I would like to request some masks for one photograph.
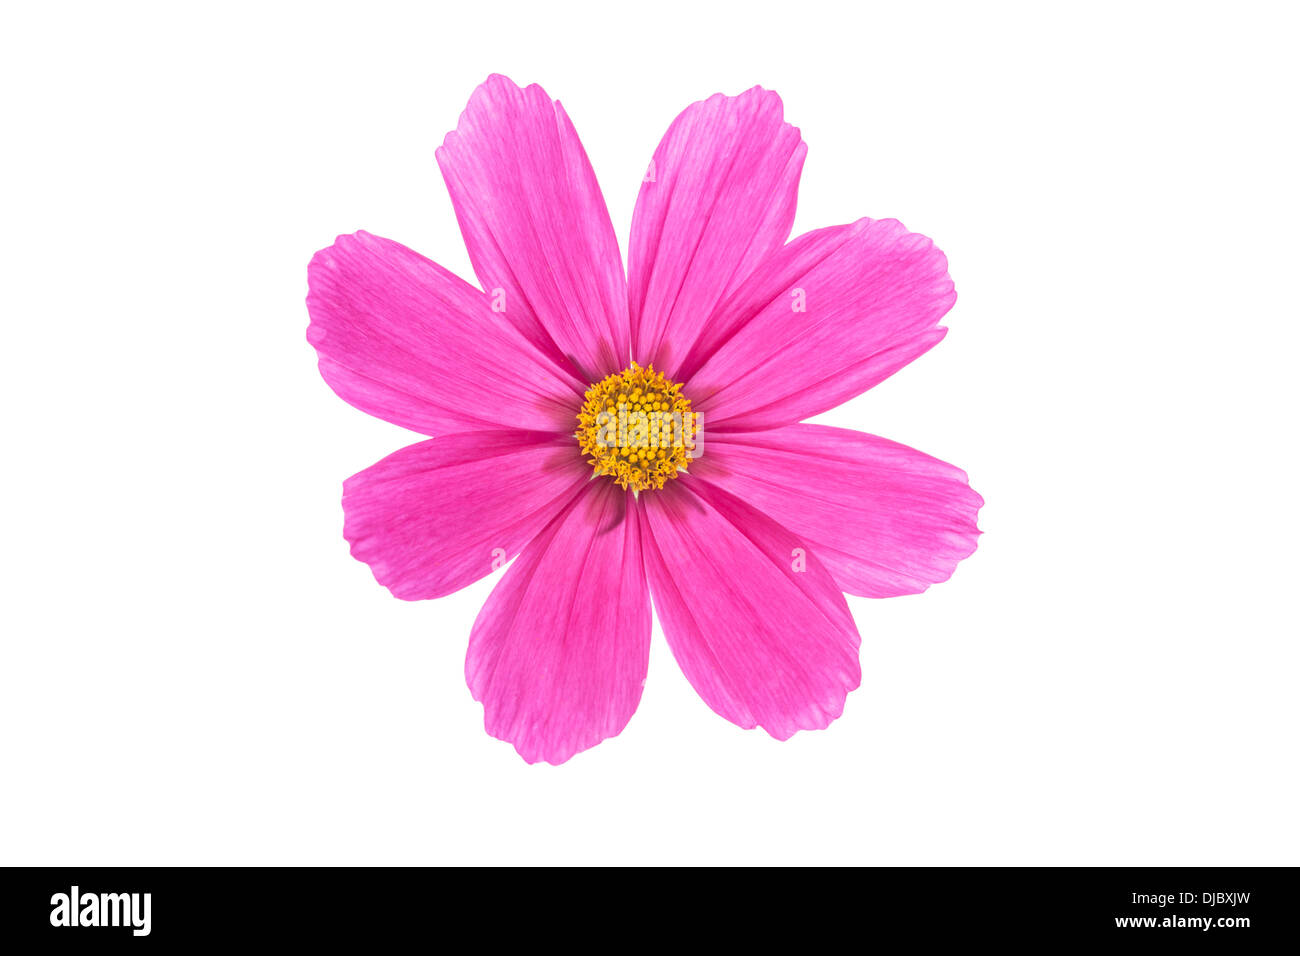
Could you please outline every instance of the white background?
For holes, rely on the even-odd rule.
[[[806,863],[1297,864],[1296,540],[1297,25],[1283,5],[1014,5],[712,4],[280,5],[275,4],[8,6],[0,27],[3,319],[3,658],[0,662],[0,862],[51,864],[350,863]],[[778,90],[809,145],[795,233],[864,216],[899,218],[947,251],[959,296],[941,347],[824,420],[895,438],[963,466],[986,499],[981,546],[949,582],[910,598],[850,601],[863,636],[863,684],[832,729],[780,743],[724,722],[695,697],[656,631],[646,696],[626,732],[558,768],[528,765],[485,733],[461,673],[468,628],[499,574],[440,602],[400,603],[347,554],[339,502],[341,480],[416,437],[347,407],[320,381],[305,335],[306,262],[337,234],[361,228],[396,239],[473,278],[432,153],[478,83],[494,70],[544,86],[567,107],[594,163],[623,246],[646,160],[674,114],[694,100],[759,84]]]

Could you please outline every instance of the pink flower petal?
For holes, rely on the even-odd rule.
[[[929,585],[949,579],[959,561],[974,552],[979,534],[975,517],[984,500],[969,485],[964,471],[903,445],[851,430],[804,424],[767,431],[716,436],[690,473],[738,496],[788,529],[827,567],[840,589],[865,597],[882,597],[923,592]]]
[[[646,561],[655,607],[672,652],[694,688],[715,712],[744,728],[760,726],[777,739],[786,739],[800,729],[822,729],[841,714],[847,693],[859,685],[858,633],[839,587],[813,554],[806,555],[800,568],[800,540],[769,518],[734,497],[706,483],[684,475],[658,491],[640,496],[647,521]]]
[[[485,430],[433,439],[406,447],[347,480],[344,485],[345,538],[350,542],[353,556],[369,565],[378,582],[400,599],[416,600],[442,597],[474,582],[518,553],[591,478],[570,437],[517,431]]]
[[[553,356],[566,355],[588,383],[626,366],[630,352],[626,285],[619,248],[599,185],[577,134],[562,106],[535,84],[522,90],[504,76],[493,75],[474,92],[456,128],[435,153],[448,187],[474,269],[485,291],[502,290],[505,315],[537,346]]]
[[[396,242],[360,232],[338,238],[334,245],[317,253],[309,265],[309,341],[317,349],[321,374],[338,395],[355,407],[402,427],[431,435],[483,426],[571,432],[585,385],[544,357],[489,307],[488,297],[444,269]]]
[[[734,98],[719,94],[688,107],[672,123],[655,152],[634,211],[629,252],[629,282],[634,357],[674,377],[675,370],[721,301],[788,238],[795,212],[798,181],[806,151],[798,129],[783,121],[783,104],[776,93],[756,87]]]
[[[639,703],[647,670],[651,621],[649,598],[642,556],[641,531],[632,496],[607,480],[593,481],[520,555],[490,596],[473,627],[466,662],[466,678],[474,698],[484,704],[485,727],[490,735],[511,742],[526,761],[557,764],[623,730]]]
[[[721,312],[721,328],[736,331],[707,357],[689,380],[688,393],[711,430],[755,430],[793,423],[826,410],[870,388],[936,344],[947,331],[936,325],[956,300],[945,257],[926,236],[910,233],[896,220],[861,220],[847,227],[838,227],[801,237],[763,264]]]
[[[840,225],[812,231],[798,236],[766,260],[718,307],[681,363],[677,371],[680,380],[689,380],[719,347],[734,336],[749,320],[798,285],[798,280],[842,246],[848,237],[853,225]]]

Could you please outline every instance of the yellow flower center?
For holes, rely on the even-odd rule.
[[[644,369],[634,363],[622,372],[609,375],[587,389],[583,405],[577,417],[579,424],[575,436],[595,475],[608,475],[622,487],[637,492],[650,488],[662,488],[667,481],[688,468],[690,460],[696,456],[697,415],[691,411],[691,401],[681,395],[681,385],[668,380],[650,366]]]

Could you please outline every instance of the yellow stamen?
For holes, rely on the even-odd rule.
[[[666,481],[687,469],[695,451],[698,422],[690,401],[681,394],[681,385],[669,380],[649,366],[644,369],[635,363],[620,373],[612,374],[587,388],[583,405],[577,416],[579,427],[574,434],[595,475],[608,475],[622,487],[638,492],[651,488],[662,488]]]

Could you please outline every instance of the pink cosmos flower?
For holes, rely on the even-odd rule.
[[[672,654],[709,708],[745,729],[761,726],[776,739],[830,724],[860,681],[859,637],[843,592],[872,598],[915,593],[945,579],[976,548],[979,498],[958,468],[897,443],[855,431],[800,423],[867,390],[940,342],[955,293],[943,253],[896,221],[863,219],[789,238],[806,147],[775,93],[759,88],[693,103],[674,120],[656,150],[635,206],[625,277],[618,242],[591,166],[565,109],[542,90],[493,75],[479,88],[437,154],[481,290],[396,242],[361,232],[341,237],[309,264],[309,336],[326,382],[350,405],[431,438],[398,451],[344,483],[345,538],[381,584],[405,601],[440,597],[467,586],[515,555],[470,632],[465,675],[491,735],[512,743],[526,761],[559,763],[623,730],[638,705],[647,671],[652,598]]]

